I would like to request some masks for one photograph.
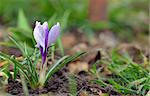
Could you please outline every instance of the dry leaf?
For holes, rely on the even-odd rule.
[[[79,61],[75,62],[73,62],[68,65],[69,69],[70,72],[73,73],[79,73],[81,71],[88,71],[89,66],[88,63]]]
[[[70,48],[77,42],[76,38],[73,34],[67,33],[69,34],[65,34],[62,38],[62,41],[64,48]]]
[[[128,53],[131,58],[133,58],[133,61],[138,63],[142,63],[143,61],[143,59],[141,55],[141,50],[139,46],[133,44],[123,43],[125,44],[121,44],[118,48],[118,50],[120,54],[124,54]]]

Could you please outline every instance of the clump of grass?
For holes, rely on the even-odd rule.
[[[121,94],[123,94],[140,95],[145,96],[146,94],[150,89],[150,70],[144,67],[144,64],[139,64],[135,62],[133,62],[132,58],[128,55],[127,54],[123,55],[121,55],[115,51],[112,54],[111,59],[110,61],[102,60],[100,61],[104,63],[102,64],[106,64],[107,61],[107,66],[110,72],[112,73],[111,76],[102,78],[102,77],[96,75],[98,78],[98,80],[93,81],[97,83],[102,87],[105,87],[112,86],[113,90]],[[150,63],[148,63],[148,66],[150,66]],[[99,64],[101,64],[100,62]]]

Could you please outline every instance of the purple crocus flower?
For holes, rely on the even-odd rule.
[[[34,37],[36,41],[37,45],[36,43],[36,48],[37,46],[40,50],[42,57],[42,64],[46,63],[45,62],[48,51],[48,49],[52,43],[54,43],[58,37],[60,33],[60,25],[58,22],[56,25],[52,26],[52,27],[49,31],[48,24],[49,23],[45,22],[41,25],[41,23],[37,21],[34,29]]]

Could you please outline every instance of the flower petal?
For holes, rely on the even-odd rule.
[[[35,25],[41,25],[40,22],[36,21]]]
[[[46,22],[44,22],[42,26],[45,32],[48,32],[49,31],[48,27],[48,23]]]
[[[52,27],[49,32],[48,39],[48,46],[49,48],[50,44],[55,42],[58,37],[60,33],[60,24],[58,23]]]
[[[48,23],[46,22],[44,22],[42,26],[44,30],[45,34],[44,32],[45,36],[44,34],[45,39],[45,43],[43,44],[45,44],[45,48],[47,48],[48,42],[48,33],[49,35]],[[45,49],[44,50],[45,52]]]
[[[34,37],[37,43],[36,47],[37,45],[37,47],[42,46],[44,49],[44,33],[45,33],[41,24],[39,23],[41,22],[36,22],[36,25],[34,29],[34,34],[33,32],[34,36]]]

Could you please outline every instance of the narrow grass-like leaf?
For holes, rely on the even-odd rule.
[[[64,56],[64,50],[61,39],[61,35],[60,35],[57,40],[58,45],[62,56]]]
[[[61,24],[61,29],[64,33],[64,31],[67,27],[68,19],[70,15],[71,11],[70,13],[70,10],[66,10],[60,20]]]
[[[118,92],[126,94],[137,94],[137,91],[127,88],[123,86],[122,86],[116,82],[112,79],[107,80],[110,81],[108,82],[114,86],[112,87],[115,87],[118,91]]]
[[[16,64],[15,63],[14,68],[14,79],[16,79],[17,75],[17,71],[18,73],[17,68]]]
[[[14,47],[14,43],[13,45],[10,41],[7,41],[3,42],[5,41],[0,41],[0,46],[5,46],[10,47]]]
[[[32,48],[35,46],[34,38],[33,37],[32,32],[27,32],[27,31],[20,28],[11,28],[7,29],[11,32],[10,35],[11,37],[16,38],[14,39],[18,41],[16,42],[24,43],[25,40],[27,44],[27,45]],[[12,43],[12,42],[11,41],[11,43]]]
[[[31,39],[32,35],[32,32],[28,32],[27,30],[19,28],[10,27],[8,30],[12,33],[10,35],[14,37],[16,40],[17,38],[21,40]],[[27,35],[27,33],[28,33],[28,34]],[[22,36],[23,36],[23,37],[22,38]]]
[[[27,59],[28,68],[30,69],[30,73],[34,75],[30,78],[33,78],[36,83],[38,80],[39,79],[35,77],[37,77],[36,69],[33,67],[35,67],[32,63],[30,56],[29,56],[27,48],[25,42],[24,45],[24,49],[25,55]]]
[[[10,64],[6,63],[4,65],[0,67],[0,72],[2,72],[6,74],[8,78],[9,77],[11,76],[11,74],[9,70],[9,65]]]
[[[32,61],[31,61],[29,56],[28,53],[27,48],[25,42],[24,44],[24,49],[25,57],[26,57],[28,62],[27,63],[31,73],[32,72],[33,72],[32,68],[33,69]]]
[[[96,83],[103,87],[106,87],[110,85],[106,83],[100,79],[96,80],[92,80],[91,82]]]
[[[29,82],[31,84],[32,84],[30,80],[30,78],[24,70],[30,71],[26,68],[15,59],[10,57],[10,56],[7,55],[1,52],[0,53],[0,58],[4,59],[5,60],[10,62],[11,63],[12,63],[18,67],[20,72],[23,74],[24,74],[24,75]]]
[[[52,74],[53,74],[57,71],[55,71],[58,66],[59,68],[59,66],[63,60],[64,60],[69,56],[65,56],[63,57],[56,62],[58,63],[56,63],[51,67],[49,69],[47,74],[46,75],[46,80],[47,82],[48,78],[52,76]]]
[[[71,56],[68,58],[66,58],[68,59],[63,62],[65,63],[69,63],[73,61],[79,57],[85,54],[85,52],[79,52],[75,54],[76,55]]]
[[[75,78],[75,76],[71,75],[68,77],[69,83],[69,92],[71,95],[72,96],[76,96],[77,94],[77,82]]]
[[[22,9],[20,9],[18,13],[18,28],[21,28],[28,31],[31,31],[31,27],[30,27],[26,17]]]
[[[56,19],[57,15],[55,14],[53,14],[48,21],[48,25],[51,26],[55,23],[56,23]]]
[[[59,60],[52,66],[50,67],[46,76],[46,79],[45,84],[49,78],[56,72],[65,65],[73,61],[84,54],[86,53],[84,52],[79,52],[74,55],[72,56],[65,56],[63,57]]]
[[[12,41],[20,50],[24,55],[24,51],[23,46],[18,43],[17,42],[16,40],[11,37],[9,37]]]

